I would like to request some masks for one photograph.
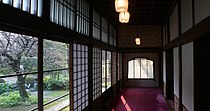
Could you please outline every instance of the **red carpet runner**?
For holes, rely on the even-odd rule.
[[[160,88],[127,88],[123,90],[121,95],[118,101],[114,107],[113,106],[112,111],[169,111],[169,107],[168,109],[167,104],[161,92]]]

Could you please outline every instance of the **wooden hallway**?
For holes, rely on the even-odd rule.
[[[126,88],[124,89],[123,89],[121,94],[122,95],[118,96],[116,103],[112,109],[112,111],[169,111],[169,109],[166,101],[164,97],[160,88]]]

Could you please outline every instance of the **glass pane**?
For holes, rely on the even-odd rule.
[[[93,91],[94,89],[93,94],[93,100],[94,100],[101,95],[101,82],[102,84],[101,79],[101,72],[102,74],[101,69],[102,68],[101,65],[102,67],[101,63],[102,59],[101,61],[101,49],[97,48],[93,48],[94,52],[93,53],[93,62],[94,60],[93,65],[93,79],[94,77],[93,85],[94,83],[93,87]]]
[[[134,63],[135,67],[134,65],[135,69],[134,68],[135,72],[134,70],[135,74],[134,72],[134,78],[135,78],[139,79],[140,77],[140,66],[141,68],[140,63],[140,59],[138,58],[139,59],[135,59],[134,61],[135,65]]]
[[[41,17],[42,15],[42,8],[43,8],[42,4],[43,0],[38,0],[38,16]]]
[[[153,73],[153,61],[149,60],[148,61],[148,78],[154,78],[153,75],[154,71]]]
[[[30,36],[13,33],[2,31],[0,31],[0,85],[0,111],[27,111],[36,107],[38,102],[37,94],[37,54],[38,56],[37,50],[38,39]],[[26,75],[19,75],[20,74],[30,73],[29,72],[34,74]],[[19,76],[4,77],[8,75],[17,75]]]
[[[111,63],[112,65],[111,60],[111,52],[107,51],[107,78],[106,76],[107,80],[107,88],[111,87],[111,76],[112,73],[111,70],[112,72],[111,68],[112,70],[111,66],[112,68]]]
[[[0,75],[4,75],[21,73],[36,72],[37,70],[37,57],[38,51],[37,53],[38,47],[38,39],[30,36],[18,34],[2,31],[0,31],[0,70]]]
[[[23,5],[22,10],[28,12],[29,12],[29,6],[30,8],[29,0],[23,0]]]
[[[147,78],[147,68],[148,70],[147,64],[147,60],[145,59],[141,59],[141,78]]]
[[[102,41],[106,43],[108,43],[108,36],[107,32],[103,31],[102,32]]]
[[[44,104],[48,103],[49,102],[62,96],[63,96],[61,99],[56,100],[53,102],[49,104],[44,106],[45,111],[46,110],[49,110],[57,108],[61,109],[64,108],[69,105],[69,71],[67,70],[62,70],[60,71],[55,71],[44,73],[43,82],[43,86],[44,92],[43,90],[44,98]],[[66,95],[65,97],[64,95]]]
[[[113,52],[112,55],[113,55],[112,58],[112,81],[113,85],[116,84],[116,64],[117,66],[116,59],[116,52]]]
[[[37,0],[31,0],[31,9],[30,13],[33,14],[37,14]]]
[[[2,0],[3,3],[11,5],[12,4],[12,0]],[[1,0],[0,1],[1,3]]]
[[[128,78],[131,79],[149,79],[154,78],[154,66],[153,61],[149,60],[145,58],[136,58],[136,59],[128,61]]]
[[[38,107],[38,100],[37,83],[37,74],[33,74],[35,75],[27,75],[25,81],[27,83],[23,84],[17,84],[19,81],[19,83],[24,82],[19,80],[23,79],[24,81],[23,76],[16,76],[4,78],[1,79],[1,81],[5,81],[0,83],[0,111],[28,111],[31,109]],[[20,91],[24,92],[21,95]]]
[[[49,40],[44,40],[44,44],[43,45],[44,49],[43,50],[44,54],[43,58],[44,60],[44,64],[43,69],[49,72],[44,72],[43,83],[44,104],[45,104],[51,101],[49,104],[44,106],[44,109],[47,110],[59,110],[69,105],[69,70],[65,68],[69,68],[68,64],[69,56],[68,47],[69,45],[65,43],[57,42]],[[50,71],[52,70],[58,70],[56,71]],[[56,99],[59,98],[61,99]]]
[[[78,69],[73,72],[74,77],[73,78],[75,82],[74,81],[73,87],[74,85],[73,91],[74,89],[74,95],[72,95],[76,98],[74,98],[74,102],[76,102],[78,103],[74,105],[74,110],[79,110],[79,107],[82,111],[85,107],[80,107],[83,106],[85,105],[83,104],[87,101],[82,102],[82,98],[84,98],[87,94],[88,96],[88,92],[85,91],[88,90],[88,50],[87,48],[89,47],[82,45],[78,44],[74,44],[73,46],[74,52],[72,52],[77,54],[73,54],[78,56],[74,56],[73,60],[77,62],[77,64],[74,64],[75,69]]]
[[[21,8],[21,0],[13,0],[13,7],[17,8]]]
[[[102,50],[102,92],[104,92],[106,88],[105,78],[106,76],[106,51]]]
[[[63,4],[62,6],[60,2],[59,4],[59,10],[58,8],[59,12],[59,23],[62,27],[63,26],[62,22],[63,24]]]
[[[42,0],[2,0],[3,3],[11,5],[15,8],[21,9],[23,11],[27,12],[31,14],[37,15],[37,11],[38,12],[38,16],[41,17],[42,13],[42,6],[43,8],[42,4]]]
[[[59,69],[68,68],[68,44],[63,43],[54,41],[46,40],[44,40],[44,46],[43,44],[44,50],[44,70],[52,70]]]
[[[134,76],[133,71],[134,73],[133,68],[133,60],[132,60],[128,62],[128,78],[134,78]]]

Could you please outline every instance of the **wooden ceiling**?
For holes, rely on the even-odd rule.
[[[130,14],[130,19],[128,24],[131,25],[150,24],[162,24],[168,13],[172,5],[175,0],[129,0],[129,6],[128,10]],[[114,4],[115,0],[93,0],[93,3],[95,7],[102,11],[101,13],[107,13],[109,17],[109,18],[113,19],[110,21],[116,22],[114,23],[120,24],[118,18],[119,15],[118,14],[115,10],[115,8]]]

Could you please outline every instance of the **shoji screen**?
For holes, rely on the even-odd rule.
[[[77,20],[76,27],[76,31],[80,33],[88,36],[89,34],[89,5],[87,1],[85,0],[77,0],[77,7],[76,9],[77,15],[76,22]]]
[[[100,21],[100,16],[98,12],[94,10],[93,11],[93,38],[98,39],[96,40],[100,40],[100,23],[101,19]]]
[[[88,106],[88,47],[84,45],[76,44],[74,44],[73,47],[73,95],[74,107],[74,111],[80,111],[84,109],[84,108]]]
[[[102,67],[100,66],[102,66],[101,59],[101,49],[97,48],[93,48],[93,100],[97,99],[101,94],[102,93],[101,88],[101,83],[102,85],[101,80],[101,76],[102,70],[101,72]]]
[[[116,60],[116,52],[113,52],[112,55],[112,83],[113,85],[116,84],[116,72],[117,74],[116,65],[117,65]]]
[[[122,53],[118,53],[118,82],[121,78],[122,80]]]
[[[75,12],[74,9],[75,11],[75,0],[51,0],[50,3],[50,17],[51,21],[55,23],[68,28],[72,30],[74,29]]]
[[[39,17],[40,17],[42,16],[43,0],[1,0],[0,2],[2,2],[2,3],[10,5],[14,7],[15,8],[17,8],[21,10],[29,13],[33,15],[35,15]]]
[[[108,22],[103,16],[102,18],[102,41],[106,43],[108,43]]]

